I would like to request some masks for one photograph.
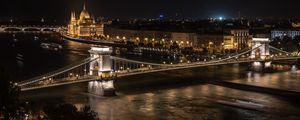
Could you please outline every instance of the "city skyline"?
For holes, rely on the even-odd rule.
[[[298,18],[297,11],[298,11],[297,6],[300,2],[295,0],[287,0],[283,5],[281,2],[264,0],[241,1],[237,0],[225,0],[221,1],[213,0],[189,1],[179,0],[175,1],[167,0],[162,1],[156,0],[151,1],[143,0],[120,1],[118,0],[86,0],[86,3],[89,7],[89,11],[95,15],[93,16],[102,16],[108,18],[119,18],[123,19],[138,18],[154,18],[162,15],[167,18],[190,18],[194,19],[209,18],[219,18],[217,17],[231,18],[240,16],[243,17],[264,17],[268,18],[272,17],[277,18]],[[62,21],[63,20],[68,20],[71,11],[80,11],[84,0],[42,0],[44,1],[32,0],[21,1],[13,0],[4,0],[2,3],[3,7],[0,8],[0,18],[13,18],[34,19],[43,18]]]
[[[300,16],[298,8],[299,0],[287,0],[283,2],[266,0],[148,0],[21,0],[2,0],[0,10],[0,39],[1,45],[0,52],[2,56],[0,60],[0,120],[122,120],[142,119],[153,120],[195,119],[228,120],[259,119],[300,120],[300,108],[299,104],[300,96]]]

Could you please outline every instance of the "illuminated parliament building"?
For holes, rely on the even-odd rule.
[[[99,36],[103,36],[104,32],[103,34],[104,25],[101,23],[96,23],[94,17],[90,15],[86,9],[85,3],[83,9],[81,12],[79,18],[76,16],[75,12],[72,12],[71,14],[71,18],[70,22],[68,26],[68,34],[73,36],[80,37],[86,37]]]

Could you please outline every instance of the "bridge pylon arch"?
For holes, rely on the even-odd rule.
[[[103,76],[103,77],[107,74],[105,73],[110,73],[112,70],[112,64],[111,59],[110,57],[112,53],[112,49],[110,48],[91,47],[91,50],[89,50],[92,61],[93,60],[90,64],[90,68],[89,73],[91,75],[95,75],[95,71],[97,71],[98,76]]]
[[[253,38],[252,41],[252,49],[256,49],[251,52],[251,56],[249,56],[253,59],[255,58],[258,59],[256,58],[264,59],[268,58],[270,56],[269,43],[270,42],[269,38]]]

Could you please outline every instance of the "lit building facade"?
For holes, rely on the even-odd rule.
[[[172,41],[177,43],[180,47],[194,47],[194,45],[192,44],[196,43],[198,35],[197,37],[197,34],[193,33],[185,33],[175,32],[171,32],[171,36],[170,40],[172,40]]]
[[[231,29],[229,30],[225,30],[224,35],[224,41],[223,43],[224,49],[229,49],[227,50],[233,49],[237,49],[239,50],[244,49],[250,47],[251,43],[251,36],[249,34],[249,29]]]
[[[133,30],[123,29],[111,28],[109,27],[105,29],[105,34],[107,38],[123,40],[129,41],[147,43],[145,44],[151,43],[155,44],[156,43],[162,43],[167,46],[168,46],[175,42],[182,48],[185,47],[192,47],[195,49],[200,51],[205,49],[212,53],[216,52],[219,53],[232,50],[240,50],[251,47],[251,41],[252,35],[249,34],[249,29],[229,29],[223,32],[225,33],[202,33],[204,34],[198,33],[178,32],[162,31],[139,30]]]
[[[78,37],[83,37],[100,36],[104,36],[103,29],[104,29],[104,25],[100,23],[101,24],[97,24],[95,21],[94,17],[90,16],[90,15],[86,9],[85,4],[83,8],[83,9],[80,14],[79,18],[77,17],[75,12],[72,12],[71,14],[71,18],[70,22],[68,26],[68,31],[66,32],[70,35]]]
[[[300,31],[298,30],[275,30],[271,31],[271,39],[274,40],[275,38],[284,39],[282,38],[286,36],[287,37],[294,38],[295,36],[299,36],[300,35]]]
[[[203,50],[204,49],[209,50],[207,51],[211,53],[216,52],[220,52],[218,53],[222,52],[223,48],[223,35],[221,34],[198,34],[197,36],[197,40],[198,41],[194,42],[193,47],[197,49]]]
[[[300,28],[300,23],[292,23],[292,26],[295,28]]]
[[[175,42],[181,47],[192,47],[196,44],[193,43],[197,43],[197,34],[195,33],[174,32],[164,31],[160,31],[140,30],[131,30],[123,29],[109,28],[109,27],[105,29],[105,34],[107,38],[124,40],[129,41],[135,42],[139,42],[146,43],[146,44],[151,43],[155,44],[156,43],[160,43],[166,45],[170,45]]]

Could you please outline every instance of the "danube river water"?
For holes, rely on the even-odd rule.
[[[273,73],[256,73],[247,70],[248,64],[243,64],[239,65],[230,65],[180,70],[128,77],[122,78],[118,78],[115,83],[115,87],[117,91],[117,96],[109,97],[96,96],[87,92],[88,83],[84,83],[50,88],[22,93],[21,97],[23,101],[31,101],[37,109],[45,106],[50,103],[60,103],[65,102],[74,104],[78,108],[88,105],[97,112],[100,118],[106,120],[175,120],[232,120],[236,119],[255,120],[263,120],[267,119],[278,120],[287,120],[300,119],[300,105],[293,96],[281,96],[276,94],[260,92],[254,90],[248,91],[244,89],[232,88],[217,84],[209,84],[213,81],[220,80],[240,84],[296,91],[300,92],[300,74],[298,70]],[[49,72],[77,61],[85,58],[89,55],[87,51],[91,45],[87,45],[63,40],[57,36],[53,35],[8,34],[0,36],[1,48],[1,66],[11,73],[15,81],[19,81]],[[58,43],[63,46],[63,50],[57,51],[43,48],[39,45],[45,42]]]

